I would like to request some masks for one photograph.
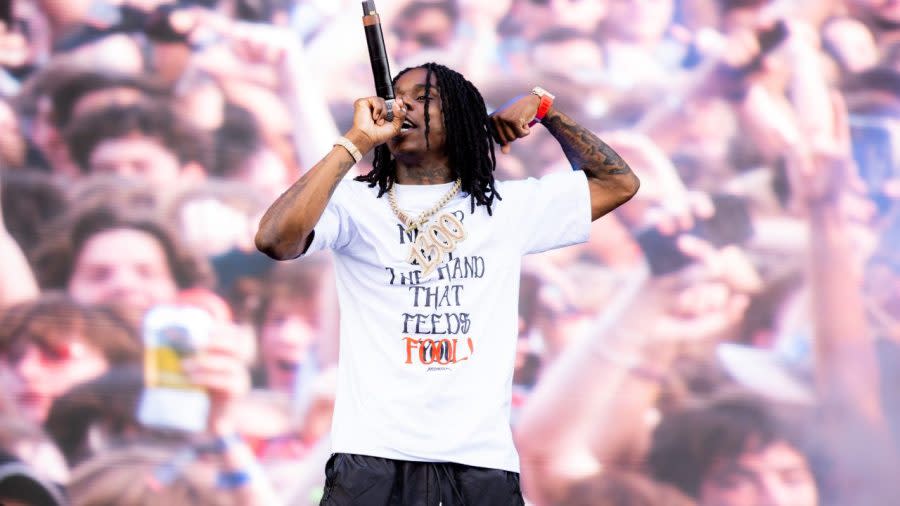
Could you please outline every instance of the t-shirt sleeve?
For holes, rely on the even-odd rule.
[[[589,239],[591,220],[590,197],[586,175],[581,170],[577,171],[553,173],[538,179],[531,178],[521,182],[524,188],[521,195],[517,195],[518,218],[515,224],[523,233],[521,237],[522,254],[536,253],[584,242]]]
[[[352,191],[348,182],[341,182],[335,190],[321,217],[314,228],[314,237],[308,249],[304,254],[309,254],[314,252],[328,249],[338,251],[345,247],[351,242],[353,227],[349,215],[347,204],[351,199],[348,194]]]

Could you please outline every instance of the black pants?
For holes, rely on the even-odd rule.
[[[328,460],[325,471],[326,481],[321,506],[520,506],[524,505],[519,483],[519,474],[510,471],[475,467],[452,463],[437,463],[404,461],[361,455],[337,453]]]

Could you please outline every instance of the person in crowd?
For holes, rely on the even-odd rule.
[[[257,329],[260,366],[258,378],[260,386],[273,390],[294,394],[301,379],[312,380],[326,359],[317,350],[321,342],[331,338],[322,334],[334,325],[329,325],[325,285],[331,270],[329,262],[320,256],[307,263],[276,265],[266,276],[254,316],[254,322]]]
[[[3,206],[2,215],[7,230],[24,251],[32,251],[40,242],[43,234],[51,223],[65,215],[69,208],[69,197],[62,184],[44,172],[31,170],[10,170],[0,173],[0,190],[2,194],[0,200]]]
[[[45,420],[54,399],[76,384],[97,377],[114,365],[138,362],[142,350],[135,325],[124,316],[111,309],[80,303],[65,295],[49,293],[32,302],[25,302],[9,307],[4,311],[0,331],[0,353],[5,384],[22,415],[39,424]]]
[[[406,5],[392,22],[392,33],[395,38],[394,44],[390,46],[394,58],[402,65],[420,56],[420,53],[437,50],[442,51],[448,51],[456,35],[456,27],[460,16],[459,9],[455,0],[448,0],[440,2],[429,2],[415,1]]]
[[[52,104],[52,118],[54,129],[64,133],[72,121],[88,113],[112,105],[129,105],[146,101],[155,101],[164,100],[165,92],[159,85],[148,78],[140,76],[118,74],[90,69],[73,67],[73,74],[63,81],[55,85],[50,96]]]
[[[226,504],[260,506],[279,504],[279,500],[257,458],[242,436],[235,418],[241,399],[248,392],[250,381],[238,341],[226,338],[208,340],[183,366],[190,382],[204,389],[210,400],[208,416],[203,430],[191,440],[196,443],[151,447],[145,443],[105,448],[79,463],[73,469],[68,489],[73,505],[126,504],[157,504],[163,502],[174,504]],[[99,427],[109,435],[128,436],[127,425],[116,435],[114,427]],[[102,416],[96,422],[110,421]]]
[[[802,431],[811,418],[790,422],[778,418],[776,406],[766,400],[750,396],[724,396],[699,405],[666,414],[654,431],[648,457],[649,474],[657,480],[674,486],[703,505],[737,506],[750,505],[816,506],[822,503],[819,461],[817,442],[808,440],[810,435]]]
[[[555,504],[562,506],[696,506],[695,502],[671,486],[651,480],[642,474],[634,472],[607,471],[601,472],[598,476],[585,479],[570,486],[561,500]]]
[[[258,121],[252,113],[243,107],[228,103],[225,107],[225,111],[222,123],[214,132],[214,142],[216,150],[216,164],[219,176],[230,181],[234,181],[253,189],[256,193],[271,198],[276,198],[292,181],[293,172],[276,151],[266,143]]]
[[[188,250],[184,249],[176,238],[157,216],[145,210],[127,211],[120,207],[98,206],[77,212],[60,227],[64,230],[42,245],[35,257],[36,272],[40,285],[46,289],[65,290],[78,301],[90,304],[122,304],[142,311],[156,304],[173,302],[180,290],[202,286],[211,286],[211,276],[208,264]]]
[[[177,184],[188,186],[204,179],[213,163],[210,140],[200,131],[193,128],[178,116],[176,112],[164,104],[148,104],[114,105],[83,115],[71,124],[65,134],[68,146],[74,160],[84,173],[105,173],[144,178],[152,184],[161,186]]]

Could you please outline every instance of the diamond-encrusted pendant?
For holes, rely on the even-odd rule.
[[[438,216],[435,221],[420,231],[412,245],[407,261],[419,265],[422,269],[422,276],[429,276],[442,261],[445,254],[454,251],[458,243],[466,238],[466,233],[461,221],[452,214],[445,212]]]

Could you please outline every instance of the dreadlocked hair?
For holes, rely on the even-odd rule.
[[[491,216],[493,199],[502,199],[496,190],[493,172],[496,166],[495,144],[491,134],[491,125],[484,100],[477,88],[461,74],[443,65],[430,62],[417,67],[405,68],[393,80],[394,84],[407,72],[416,68],[423,68],[427,71],[425,85],[425,128],[426,148],[430,149],[428,138],[430,131],[430,117],[428,111],[430,100],[431,76],[435,74],[440,91],[448,160],[453,176],[461,180],[461,190],[470,196],[473,214],[477,205],[484,205]],[[356,177],[356,181],[369,182],[369,187],[379,186],[378,198],[384,195],[396,181],[396,162],[385,145],[375,147],[373,168],[369,173]]]

